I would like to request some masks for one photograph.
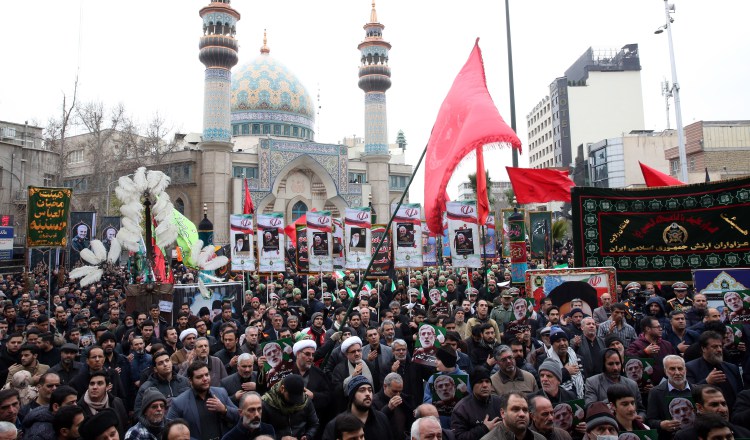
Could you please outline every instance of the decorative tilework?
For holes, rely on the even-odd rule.
[[[367,93],[365,96],[365,154],[388,155],[387,130],[386,103],[385,93]]]
[[[210,13],[204,16],[203,17],[204,24],[209,25],[209,23],[228,23],[231,25],[236,25],[236,18],[228,14],[216,12],[214,13]]]
[[[361,49],[362,56],[373,55],[380,55],[388,57],[389,52],[387,48],[382,46],[368,46]]]
[[[229,104],[230,84],[228,76],[232,74],[225,69],[206,69],[204,85],[204,104],[203,137],[203,141],[212,141],[229,142],[231,139],[231,130]]]
[[[233,123],[254,122],[268,122],[272,123],[277,122],[299,124],[311,129],[314,123],[313,119],[301,115],[283,112],[267,111],[232,111],[231,120]]]

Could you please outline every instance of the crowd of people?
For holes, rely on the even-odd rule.
[[[205,307],[196,312],[190,302],[175,305],[174,314],[163,313],[156,302],[146,309],[126,313],[125,274],[108,272],[98,283],[83,287],[60,271],[49,278],[40,273],[12,274],[0,279],[0,345],[0,439],[246,439],[305,440],[402,439],[493,440],[595,440],[599,437],[643,438],[642,431],[655,430],[659,440],[750,438],[750,368],[747,364],[748,333],[744,326],[728,325],[701,293],[691,293],[685,283],[666,285],[632,283],[600,296],[598,304],[588,304],[577,298],[558,306],[548,297],[535,301],[511,283],[508,265],[498,262],[487,273],[448,268],[396,273],[396,279],[381,279],[369,290],[355,293],[359,274],[311,276],[251,276],[243,298],[226,298],[217,314]],[[174,273],[178,283],[192,283],[198,275],[180,266]]]

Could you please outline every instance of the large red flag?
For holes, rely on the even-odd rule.
[[[243,210],[243,214],[254,214],[254,208],[252,200],[250,191],[248,186],[247,179],[243,179],[244,183],[244,190],[245,194]]]
[[[639,164],[647,187],[660,187],[669,186],[684,185],[684,183],[679,180],[661,172],[644,164],[639,161]]]
[[[503,143],[521,151],[521,142],[514,132],[504,121],[497,110],[487,89],[481,53],[477,40],[467,61],[457,76],[439,111],[428,142],[425,166],[425,217],[430,231],[442,231],[442,214],[445,210],[446,203],[445,190],[453,172],[462,159],[471,152],[479,153],[484,145],[494,143]],[[485,171],[483,166],[477,172],[477,191],[481,190],[480,183],[485,184],[485,179],[479,177]],[[479,209],[489,209],[488,204],[485,199],[485,208],[479,203]],[[479,219],[488,215],[479,211]]]
[[[539,169],[506,167],[514,192],[518,204],[537,203],[541,203],[553,201],[571,202],[571,193],[570,188],[576,185],[569,177],[567,172],[551,169]]]

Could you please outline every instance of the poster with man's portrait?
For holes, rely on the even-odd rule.
[[[294,342],[292,338],[285,338],[277,340],[265,342],[261,344],[261,355],[264,361],[263,370],[267,387],[269,388],[293,372],[294,364],[294,359],[292,350]]]
[[[401,247],[414,248],[415,246],[414,227],[413,223],[400,222],[396,224],[397,230],[397,238],[396,243],[397,247]]]
[[[468,383],[468,375],[464,374],[438,374],[433,374],[433,379],[430,384],[430,390],[432,398],[432,403],[437,409],[440,416],[450,416],[455,406],[468,392],[467,381]]]
[[[262,245],[265,252],[279,251],[279,240],[278,235],[279,233],[277,228],[269,228],[263,230],[263,236]]]
[[[328,256],[328,233],[324,232],[313,232],[312,235],[313,238],[312,255],[317,256]]]
[[[739,324],[750,323],[750,291],[744,290],[733,290],[724,293],[723,298],[727,317],[726,318],[731,324]]]
[[[354,226],[350,228],[350,247],[349,245],[350,252],[365,252],[367,242],[366,229],[362,227],[354,227]]]
[[[553,418],[554,426],[568,432],[572,432],[572,429],[580,423],[585,421],[585,401],[582,399],[574,399],[556,405],[553,410]]]
[[[444,340],[446,331],[445,328],[422,322],[417,331],[417,338],[414,346],[415,348],[412,361],[415,363],[435,367],[437,362],[436,355],[437,350]]]
[[[691,427],[694,421],[696,412],[692,397],[683,397],[667,396],[666,399],[669,412],[673,420],[679,421],[682,427]]]
[[[89,248],[91,240],[98,238],[97,229],[96,216],[96,212],[70,212],[70,228],[68,232],[69,236],[68,245],[68,264],[71,269],[81,264],[80,253],[83,249]]]
[[[654,360],[650,358],[644,358],[626,357],[625,360],[624,370],[626,377],[636,382],[641,392],[646,394],[649,390],[649,385],[652,385],[651,376],[653,373],[653,366]]]
[[[233,236],[233,253],[236,255],[249,253],[250,246],[249,239],[249,234],[235,233]]]
[[[456,253],[459,255],[470,255],[474,253],[473,234],[473,229],[460,229],[455,232],[454,238]]]
[[[81,222],[74,224],[72,228],[72,235],[70,241],[72,250],[79,253],[84,249],[88,248],[90,244],[91,236],[91,229],[90,225],[82,221]]]

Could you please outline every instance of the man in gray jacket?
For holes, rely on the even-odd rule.
[[[598,401],[607,402],[607,391],[610,386],[616,384],[623,384],[635,395],[636,409],[638,415],[645,419],[646,413],[642,400],[641,394],[635,381],[621,375],[622,369],[622,361],[617,350],[609,348],[604,351],[602,356],[603,360],[603,372],[590,377],[586,380],[585,385],[584,399],[587,406]]]

